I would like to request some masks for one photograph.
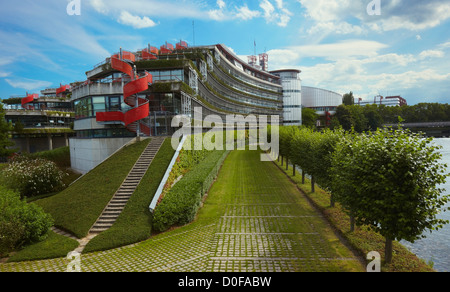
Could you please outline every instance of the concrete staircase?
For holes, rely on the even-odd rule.
[[[100,216],[91,228],[88,234],[97,234],[110,228],[114,223],[124,208],[133,193],[141,181],[152,161],[164,141],[165,137],[152,137],[150,142],[137,161],[122,184],[105,208]]]

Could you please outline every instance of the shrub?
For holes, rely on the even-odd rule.
[[[46,236],[50,227],[53,225],[53,221],[50,215],[45,213],[40,207],[32,203],[28,204],[23,200],[20,199],[20,194],[16,192],[0,186],[0,255],[4,254],[9,251],[19,247],[25,244],[36,242],[43,240]]]
[[[34,196],[48,193],[59,190],[64,187],[63,179],[64,173],[57,167],[55,163],[41,158],[32,159],[24,157],[21,157],[10,163],[3,171],[3,175],[4,185],[9,188],[18,191],[23,196]]]
[[[197,165],[172,187],[155,210],[153,217],[153,228],[157,231],[164,231],[175,225],[183,225],[193,221],[201,204],[202,198],[211,185],[218,172],[219,168],[226,156],[227,151],[212,151],[206,158]]]
[[[445,205],[449,201],[450,195],[443,196],[439,185],[443,184],[448,176],[445,164],[439,163],[442,156],[438,151],[439,147],[431,145],[431,140],[405,130],[384,129],[369,133],[355,136],[351,139],[342,139],[338,144],[333,156],[332,179],[334,196],[342,205],[348,209],[358,225],[366,225],[378,232],[386,238],[386,262],[390,262],[392,254],[392,240],[405,240],[413,242],[424,237],[423,231],[439,229],[449,221],[436,218],[439,212],[446,210]]]

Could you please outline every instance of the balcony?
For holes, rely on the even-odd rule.
[[[123,95],[123,87],[125,83],[123,79],[122,81],[107,82],[106,83],[86,81],[86,82],[73,89],[72,94],[72,100],[76,100],[86,96],[103,95]]]

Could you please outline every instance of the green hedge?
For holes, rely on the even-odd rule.
[[[170,191],[166,194],[161,202],[157,207],[153,216],[153,227],[155,231],[164,231],[175,225],[183,225],[193,221],[201,204],[203,196],[208,190],[217,175],[221,165],[229,151],[224,150],[220,151],[213,151],[202,161],[197,165],[172,187]]]

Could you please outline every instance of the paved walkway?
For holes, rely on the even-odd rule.
[[[79,264],[81,271],[144,271],[239,272],[330,271],[364,271],[356,257],[341,243],[321,216],[309,205],[304,197],[277,167],[271,162],[260,162],[256,151],[233,151],[226,160],[219,177],[211,190],[197,220],[192,224],[155,236],[144,242],[112,250],[81,255],[78,263],[74,257],[30,262],[0,264],[0,271],[66,271],[68,267]]]

